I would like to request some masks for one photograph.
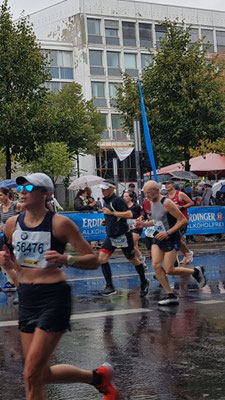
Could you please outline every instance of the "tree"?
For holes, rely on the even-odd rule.
[[[81,85],[74,82],[69,85],[66,85],[60,92],[56,93],[50,92],[48,96],[47,109],[46,113],[47,113],[46,123],[49,134],[54,141],[66,143],[71,154],[77,154],[81,155],[90,154],[95,154],[99,142],[101,137],[102,129],[100,113],[96,109],[92,101],[87,101],[83,98]]]
[[[70,172],[71,168],[73,167],[73,163],[71,159],[71,155],[68,150],[68,146],[64,143],[48,143],[41,147],[42,148],[37,148],[35,152],[37,156],[28,164],[24,159],[21,164],[26,172],[32,172],[32,173],[41,171],[45,173],[50,176],[55,184],[59,176],[63,177],[67,176]]]
[[[167,27],[167,35],[161,42],[160,46],[152,56],[153,60],[143,73],[141,81],[145,104],[154,150],[161,165],[165,165],[177,161],[185,160],[185,169],[189,170],[190,149],[197,149],[203,138],[213,141],[225,136],[225,86],[223,76],[224,66],[213,58],[210,63],[206,61],[206,49],[201,50],[202,40],[195,44],[191,44],[190,31],[191,27],[185,28],[184,23],[180,24],[166,20],[163,24]],[[117,91],[117,107],[122,113],[126,130],[132,131],[133,118],[141,118],[138,88],[134,79],[125,74],[123,84]]]
[[[18,159],[22,156],[26,156],[31,159],[35,149],[34,143],[47,140],[45,129],[40,131],[39,127],[42,113],[40,109],[43,105],[43,102],[47,91],[43,84],[50,76],[45,59],[37,42],[31,26],[27,19],[23,18],[16,23],[13,22],[8,5],[8,1],[4,0],[0,8],[0,116],[0,147],[4,149],[6,157],[6,178],[11,178],[11,158],[13,154]]]

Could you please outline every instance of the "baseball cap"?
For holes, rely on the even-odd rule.
[[[171,179],[169,179],[165,181],[164,180],[163,184],[174,184],[175,186],[175,182]]]
[[[135,188],[135,184],[134,183],[130,183],[128,186],[128,187],[133,188]]]
[[[108,179],[105,179],[98,187],[101,189],[107,189],[111,187],[114,187],[115,189],[115,184],[112,180]]]
[[[34,173],[26,176],[20,176],[16,178],[16,182],[18,185],[22,185],[23,184],[27,181],[33,185],[39,187],[45,188],[47,190],[45,191],[54,192],[54,186],[52,181],[50,177],[47,175],[43,173]]]

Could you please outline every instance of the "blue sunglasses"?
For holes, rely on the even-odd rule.
[[[27,192],[29,193],[32,192],[35,187],[35,186],[31,184],[26,184],[28,185],[18,185],[17,190],[18,193],[20,193],[23,189]]]

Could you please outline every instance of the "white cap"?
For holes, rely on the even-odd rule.
[[[104,180],[98,187],[101,189],[107,189],[111,187],[115,188],[115,184],[112,180],[108,179],[109,180]]]
[[[47,192],[48,191],[53,193],[54,191],[54,186],[52,181],[50,177],[47,175],[43,173],[35,173],[25,176],[20,176],[16,178],[16,183],[19,185],[24,184],[26,181],[30,183],[35,186],[43,188],[45,188]]]

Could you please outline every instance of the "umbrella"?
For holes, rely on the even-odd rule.
[[[73,190],[82,189],[86,187],[86,186],[91,187],[97,185],[99,185],[104,179],[98,176],[92,175],[84,175],[74,180],[70,185],[68,189]]]
[[[213,185],[212,189],[213,191],[213,196],[215,197],[217,191],[220,191],[223,185],[225,185],[225,180],[221,180],[217,182]]]
[[[170,173],[171,176],[177,179],[192,181],[195,180],[199,180],[199,177],[197,175],[190,171],[184,171],[180,170],[182,171],[175,171]]]
[[[15,180],[11,179],[7,179],[5,180],[0,182],[0,187],[15,188],[18,186]]]

